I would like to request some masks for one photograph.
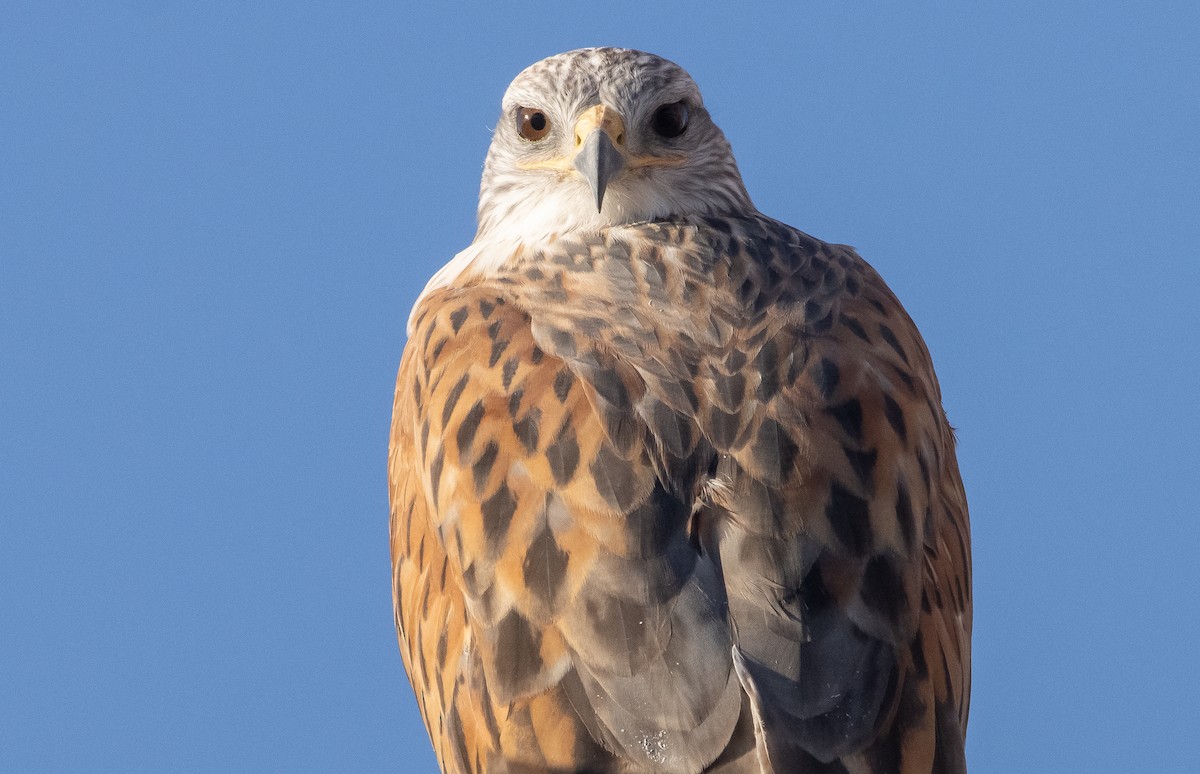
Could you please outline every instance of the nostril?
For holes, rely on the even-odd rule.
[[[582,143],[582,139],[579,134],[575,134],[574,139],[574,143],[575,147],[579,147]]]
[[[617,136],[616,141],[617,145],[623,145],[625,140],[623,132]]]

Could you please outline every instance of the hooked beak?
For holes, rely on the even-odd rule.
[[[584,112],[576,123],[574,130],[575,144],[579,148],[573,160],[574,168],[589,182],[598,211],[602,210],[604,195],[609,183],[626,165],[626,158],[621,148],[625,142],[623,121],[618,113],[603,105],[597,105]]]

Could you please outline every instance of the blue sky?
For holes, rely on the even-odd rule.
[[[546,55],[586,45],[624,45],[667,55],[691,71],[732,144],[759,209],[824,239],[854,244],[888,279],[924,332],[938,368],[971,504],[975,555],[975,676],[968,750],[973,772],[1200,770],[1198,624],[1200,294],[1200,7],[1193,3],[796,3],[769,10],[719,10],[692,3],[498,3],[447,11],[387,4],[116,2],[72,5],[10,0],[0,14],[0,768],[9,771],[427,771],[434,765],[391,632],[385,463],[392,388],[409,306],[428,276],[471,239],[479,173],[504,86],[524,66]]]

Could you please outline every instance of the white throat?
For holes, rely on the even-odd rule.
[[[562,180],[546,185],[518,189],[503,200],[490,202],[491,207],[481,213],[480,226],[474,241],[434,274],[416,300],[408,322],[408,329],[411,336],[415,310],[426,297],[438,289],[458,284],[466,276],[486,276],[493,273],[515,255],[526,250],[540,248],[563,233],[592,232],[670,214],[675,203],[656,193],[654,186],[613,186],[606,195],[602,211],[597,212],[588,187],[581,179],[564,176]]]

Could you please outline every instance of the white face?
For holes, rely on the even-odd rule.
[[[704,108],[698,88],[685,71],[664,59],[640,52],[617,49],[586,49],[556,56],[534,64],[518,75],[507,91],[485,167],[481,188],[478,238],[531,240],[581,229],[591,230],[651,219],[744,210],[751,207],[726,140]],[[598,210],[595,175],[589,175],[581,158],[591,134],[603,132],[612,174],[604,173],[602,205]]]

